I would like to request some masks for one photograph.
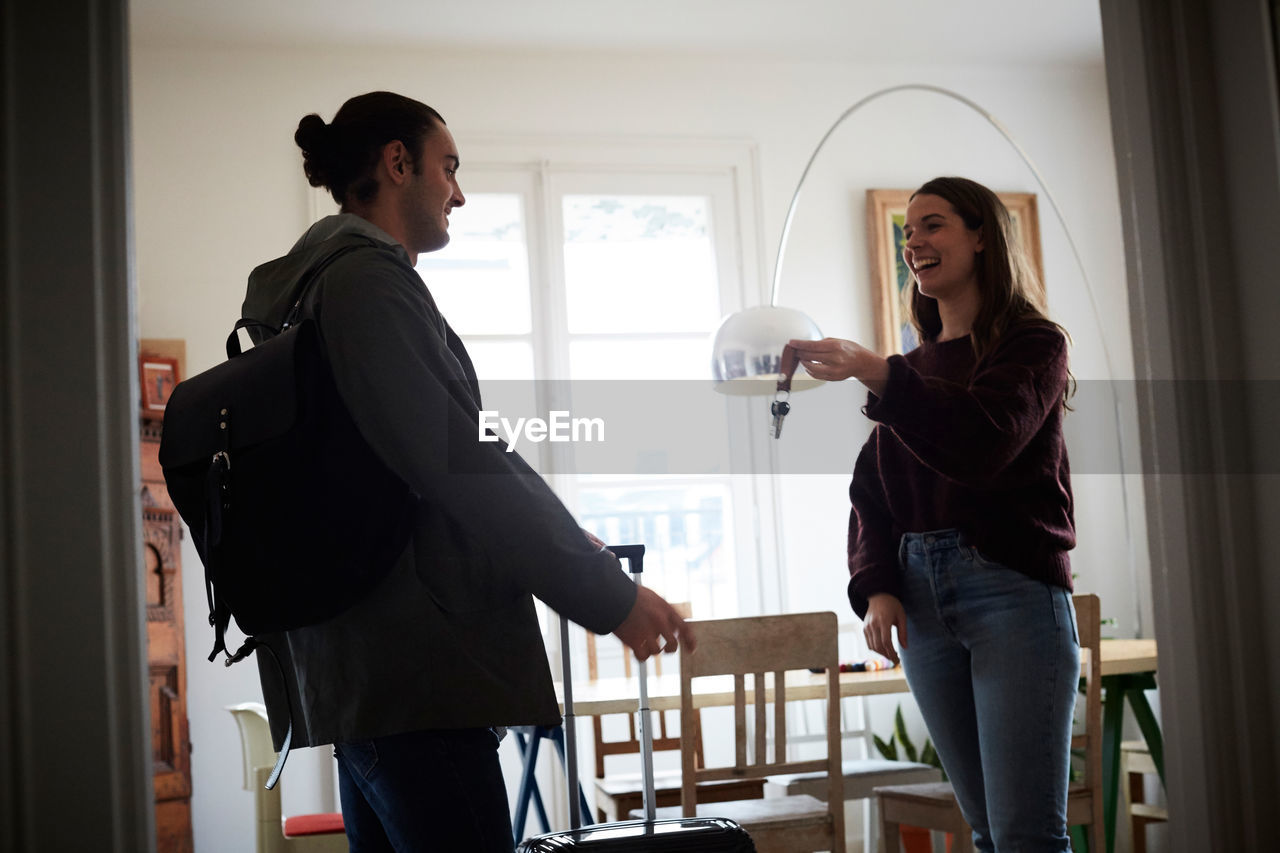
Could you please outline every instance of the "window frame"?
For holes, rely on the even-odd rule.
[[[744,140],[637,137],[516,137],[455,134],[462,160],[458,178],[463,193],[512,192],[517,183],[526,191],[524,207],[529,264],[531,335],[470,335],[466,338],[501,340],[532,339],[535,376],[541,379],[567,375],[569,337],[562,244],[551,236],[563,231],[559,187],[575,187],[591,177],[617,179],[626,186],[667,185],[669,177],[720,182],[725,204],[717,206],[713,198],[718,281],[722,316],[768,301],[759,197],[759,157],[756,143]],[[744,563],[737,604],[739,615],[779,612],[785,607],[785,581],[780,572],[783,556],[776,450],[771,441],[760,397],[727,399],[733,472],[745,472],[696,479],[723,479],[730,487],[734,502],[733,536],[736,556]],[[521,450],[567,505],[575,505],[578,487],[560,445],[544,442]],[[311,193],[312,221],[337,210],[326,192],[318,188]],[[544,391],[558,383],[538,382],[538,406],[550,408],[558,401],[545,399]],[[608,479],[617,483],[642,479],[629,476]]]

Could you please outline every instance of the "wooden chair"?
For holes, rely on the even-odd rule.
[[[1100,620],[1100,605],[1097,595],[1075,595],[1073,600],[1085,673],[1085,724],[1083,734],[1074,736],[1071,743],[1073,750],[1083,750],[1085,758],[1084,782],[1071,785],[1068,792],[1067,826],[1088,825],[1090,850],[1105,851],[1103,834]],[[939,783],[881,787],[874,790],[880,804],[881,828],[887,853],[900,851],[899,825],[907,825],[952,833],[955,837],[952,853],[973,853],[972,832],[960,811],[950,783]]]
[[[839,703],[837,619],[833,612],[701,621],[692,623],[699,643],[696,653],[680,650],[682,713],[686,718],[694,714],[692,682],[695,677],[733,675],[735,747],[732,765],[697,767],[692,743],[682,745],[682,808],[659,810],[658,817],[718,816],[735,820],[747,830],[760,853],[779,851],[845,851],[845,841]],[[784,672],[825,667],[823,700],[826,706],[826,757],[817,760],[788,761],[786,756],[787,702]],[[729,779],[762,779],[780,774],[815,772],[826,773],[825,801],[806,795],[707,804],[698,800],[699,783]],[[748,725],[747,689],[753,693],[753,726]],[[770,717],[773,723],[773,750],[768,749],[767,731]],[[750,760],[747,754],[749,728],[754,746]]]
[[[280,784],[269,791],[264,787],[277,759],[272,743],[265,708],[261,703],[243,703],[226,707],[237,722],[240,731],[244,770],[244,789],[254,792],[257,853],[346,853],[348,845],[341,813],[328,813],[284,817],[282,813]]]
[[[869,723],[868,696],[843,697],[841,704],[841,719],[843,787],[845,802],[862,800],[863,850],[872,853],[877,850],[879,820],[873,792],[877,787],[942,781],[940,769],[924,763],[873,757],[874,745]],[[798,773],[770,777],[765,786],[765,796],[807,794],[823,801],[826,795],[826,773]],[[794,756],[808,744],[825,740],[825,732],[813,724],[813,709],[805,707],[802,713],[788,715],[798,723],[788,734],[788,744]],[[840,626],[842,654],[869,655],[869,651],[861,641],[861,624],[847,623]],[[854,754],[863,757],[851,757],[851,746]]]
[[[642,781],[640,772],[606,775],[606,757],[622,755],[638,755],[640,751],[636,714],[598,715],[592,717],[594,741],[595,779],[594,802],[600,822],[621,820],[642,806]],[[686,722],[680,722],[678,712],[653,712],[653,752],[680,751],[682,737],[693,739],[697,767],[704,765],[699,710]],[[713,781],[700,786],[699,799],[704,803],[763,797],[763,779]],[[679,806],[681,794],[680,770],[655,772],[655,802],[658,807]],[[606,740],[605,735],[604,716],[626,716],[627,737],[620,740]],[[595,682],[599,676],[596,636],[588,631],[586,637],[588,678]],[[624,647],[622,657],[626,679],[631,678],[633,657]],[[689,618],[692,609],[686,601],[672,604],[681,617]],[[650,658],[655,674],[662,676],[662,655]]]

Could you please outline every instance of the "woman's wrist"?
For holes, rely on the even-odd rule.
[[[890,370],[888,360],[877,355],[871,355],[868,359],[869,364],[865,371],[856,378],[878,397],[882,397],[888,382]]]

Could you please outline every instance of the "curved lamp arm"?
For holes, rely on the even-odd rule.
[[[1001,122],[975,102],[949,89],[929,84],[908,83],[881,89],[858,100],[841,113],[821,138],[806,163],[791,199],[784,222],[774,268],[769,306],[776,306],[780,287],[782,266],[790,230],[804,184],[818,155],[834,132],[852,115],[871,102],[895,93],[907,91],[930,92],[956,101],[970,108],[992,126],[1016,152],[1030,171],[1062,228],[1085,287],[1098,331],[1104,360],[1111,383],[1120,470],[1120,479],[1125,536],[1129,551],[1129,565],[1134,597],[1135,627],[1138,633],[1142,632],[1141,609],[1138,602],[1137,580],[1129,513],[1124,443],[1119,396],[1114,382],[1115,372],[1095,293],[1077,247],[1058,204],[1036,165]]]
[[[885,96],[904,91],[917,91],[930,92],[956,101],[970,108],[1000,133],[1029,169],[1062,227],[1074,259],[1085,284],[1091,307],[1101,333],[1100,314],[1094,291],[1074,240],[1058,205],[1036,165],[1001,122],[975,102],[949,89],[929,84],[908,83],[881,89],[858,100],[844,111],[832,124],[818,142],[803,170],[791,199],[784,222],[774,268],[770,304],[776,306],[780,287],[782,266],[791,226],[806,179],[818,155],[834,132],[851,116],[866,105]],[[1105,334],[1099,336],[1108,373],[1114,378],[1115,373]]]

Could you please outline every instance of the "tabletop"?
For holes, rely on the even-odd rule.
[[[574,681],[573,694],[575,715],[581,717],[636,711],[639,690],[637,678],[614,677],[588,681]],[[1102,676],[1157,671],[1157,643],[1152,639],[1105,639],[1101,641]],[[902,668],[871,672],[840,673],[841,696],[871,695],[910,692]],[[694,680],[694,707],[733,705],[733,676],[715,676]],[[652,710],[678,710],[680,706],[680,676],[678,671],[648,678],[648,694]],[[821,697],[825,688],[824,676],[801,671],[786,673],[785,689],[788,699],[800,700]],[[562,698],[562,685],[556,683],[557,698]],[[766,695],[773,696],[770,688]]]

